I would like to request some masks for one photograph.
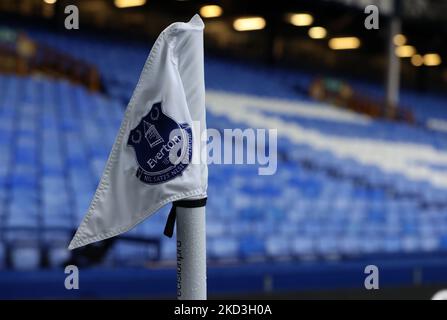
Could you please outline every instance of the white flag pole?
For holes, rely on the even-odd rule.
[[[185,208],[177,206],[177,219],[176,223],[177,227],[177,298],[180,300],[207,300],[206,268],[206,251],[205,206],[196,208]]]
[[[183,84],[183,89],[192,120],[192,128],[196,138],[193,142],[192,167],[200,169],[200,176],[197,176],[198,182],[202,187],[202,196],[195,196],[173,202],[172,213],[168,219],[167,228],[165,234],[172,235],[173,225],[176,218],[177,238],[177,299],[182,300],[207,300],[206,267],[206,234],[205,217],[207,169],[206,163],[201,163],[201,149],[207,145],[200,138],[206,129],[205,104],[205,97],[203,43],[203,32],[204,24],[199,15],[195,14],[188,24],[189,31],[177,44],[179,52],[178,57],[178,66],[179,74]]]

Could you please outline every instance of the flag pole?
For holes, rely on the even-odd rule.
[[[205,206],[190,208],[178,206],[176,211],[177,219],[176,223],[177,231],[177,298],[180,300],[207,300],[206,267],[206,229]]]

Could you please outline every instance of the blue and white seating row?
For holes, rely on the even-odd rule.
[[[427,183],[411,181],[402,175],[386,173],[376,166],[360,164],[355,159],[341,158],[332,153],[280,138],[278,148],[280,154],[277,174],[273,178],[257,176],[257,168],[250,166],[210,165],[208,218],[208,249],[211,259],[244,259],[410,252],[447,250],[447,210],[445,204],[446,192]],[[0,75],[0,228],[33,228],[43,233],[49,228],[72,230],[78,225],[88,207],[122,118],[125,101],[129,98],[149,49],[144,46],[122,47],[111,42],[85,39],[74,39],[42,33],[34,35],[39,39],[99,66],[109,97],[89,93],[83,89],[62,81],[57,82],[42,78],[23,78]],[[214,59],[206,59],[206,79],[208,88],[260,96],[272,96],[298,101],[308,100],[292,88],[298,84],[304,88],[312,80],[308,75],[264,67],[260,68]],[[446,137],[406,126],[373,121],[369,126],[346,125],[297,117],[284,117],[285,121],[330,134],[348,137],[369,137],[378,141],[411,141],[430,145],[437,149],[447,149]],[[168,208],[164,209],[129,233],[146,237],[161,237],[161,256],[165,260],[175,259],[175,242],[161,236]],[[111,254],[114,261],[140,263],[148,256],[139,246],[125,243],[116,246]],[[220,129],[248,127],[245,123],[209,112],[208,127]],[[36,267],[36,247],[16,251],[26,265]],[[55,256],[65,256],[63,251],[56,251]]]

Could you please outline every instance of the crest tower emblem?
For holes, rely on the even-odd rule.
[[[138,125],[130,132],[127,144],[134,148],[137,162],[139,166],[136,175],[141,181],[147,184],[156,184],[165,182],[175,178],[185,170],[190,162],[192,157],[192,131],[190,126],[186,123],[180,124],[170,117],[163,113],[162,106],[162,102],[154,103],[148,114],[143,117]]]

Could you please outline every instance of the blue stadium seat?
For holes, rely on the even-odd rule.
[[[271,235],[273,236],[269,236],[266,240],[266,252],[268,256],[276,258],[277,257],[287,257],[291,255],[291,243],[290,239],[281,235],[276,235],[278,236]]]
[[[54,268],[58,268],[59,267],[64,266],[65,262],[70,258],[70,254],[69,250],[65,247],[58,247],[60,248],[54,247],[56,248],[50,248],[49,251],[48,255],[49,263],[50,267]]]
[[[279,132],[278,151],[278,172],[272,177],[259,177],[255,166],[210,165],[208,214],[207,219],[208,255],[213,259],[252,259],[262,257],[349,255],[361,254],[435,252],[447,249],[446,190],[426,181],[412,180],[400,173],[387,172],[377,165],[357,160],[336,150],[329,151],[308,141],[297,142]],[[65,81],[31,77],[0,76],[0,222],[8,228],[58,228],[69,230],[76,228],[87,210],[103,170],[123,116],[125,106],[131,95],[149,50],[145,45],[126,46],[98,39],[72,38],[40,31],[31,31],[34,38],[97,66],[107,95],[94,94],[83,88]],[[257,67],[207,57],[205,69],[208,89],[235,94],[241,94],[306,104],[310,99],[294,89],[297,85],[306,89],[312,81],[312,75],[268,67]],[[272,106],[272,110],[256,111],[263,116],[279,118],[285,124],[332,137],[367,139],[379,142],[421,143],[441,152],[447,149],[446,136],[408,125],[372,120],[365,125],[280,113]],[[418,117],[447,119],[446,98],[425,96],[403,90],[402,102],[412,107]],[[165,209],[131,232],[132,236],[161,237],[161,257],[166,260],[175,260],[175,242],[161,236],[167,213]],[[207,115],[208,127],[218,129],[251,127],[247,122],[214,113],[210,107]],[[123,262],[130,257],[136,261],[142,261],[150,255],[135,244],[117,245],[111,255]],[[382,88],[357,81],[353,86],[376,97],[384,96]],[[19,249],[18,256],[23,256],[24,265],[37,267],[35,249]],[[54,249],[54,261],[61,261],[66,254],[64,249]],[[308,105],[312,112],[326,107],[313,103]],[[442,166],[435,169],[441,172]]]
[[[208,240],[207,249],[210,258],[215,259],[237,259],[238,255],[239,245],[236,239],[227,236],[226,238],[220,237]]]
[[[166,238],[162,238],[161,247],[161,259],[165,261],[172,261],[176,259],[176,242],[171,239]]]
[[[0,270],[4,269],[5,267],[6,262],[5,259],[6,259],[5,256],[5,246],[0,241]]]
[[[14,269],[19,270],[31,270],[39,268],[40,258],[40,254],[37,246],[33,247],[14,248],[12,252],[12,262]]]

